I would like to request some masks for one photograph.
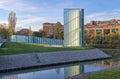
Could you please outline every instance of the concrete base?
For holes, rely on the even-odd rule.
[[[100,59],[104,59],[111,58],[111,57],[105,54],[105,53],[98,49],[89,49],[91,50],[86,50],[74,51],[70,51],[54,52],[38,53],[26,54],[12,55],[0,56],[0,72],[5,71],[15,70],[19,69],[23,69],[37,67],[42,67],[56,65],[62,64],[73,63],[82,62],[96,60]]]
[[[2,44],[3,43],[0,43],[0,48]]]
[[[44,47],[63,47],[63,45],[44,45]]]

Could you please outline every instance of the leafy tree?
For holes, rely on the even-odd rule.
[[[91,45],[95,44],[95,39],[96,41],[94,34],[95,33],[89,33],[85,32],[84,35],[84,41],[85,45]]]
[[[86,33],[85,31],[84,41],[85,39],[85,44],[88,45],[96,45],[105,46],[106,45],[110,47],[114,47],[115,45],[119,45],[120,43],[120,37],[119,33],[113,33],[102,35],[101,34],[94,36],[94,34],[90,33]]]
[[[54,25],[53,34],[55,35],[53,35],[55,39],[62,39],[63,37],[62,24],[59,22],[58,22]]]
[[[0,28],[0,37],[5,39],[9,39],[10,35],[10,31],[9,33],[8,29],[4,28]]]
[[[46,32],[44,32],[44,31],[40,29],[39,31],[43,38],[44,37],[46,36]]]
[[[9,26],[8,31],[10,34],[10,36],[14,34],[14,32],[12,28],[10,27]]]
[[[32,33],[31,27],[29,27],[28,36],[33,36],[33,31]]]
[[[33,36],[40,37],[42,37],[42,33],[38,32],[33,32]]]

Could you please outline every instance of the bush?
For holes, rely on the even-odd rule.
[[[109,44],[96,44],[94,45],[93,46],[93,47],[100,48],[117,48],[117,45]]]

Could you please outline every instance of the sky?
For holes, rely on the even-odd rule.
[[[42,26],[42,24],[46,22],[55,23],[58,21],[62,23],[63,25],[63,14],[64,8],[83,8],[85,11],[85,21],[84,19],[85,24],[91,21],[91,20],[100,21],[112,19],[120,19],[120,8],[119,3],[120,5],[120,0],[0,0],[0,23],[8,23],[8,14],[12,11],[16,13],[17,18],[17,22],[16,29],[18,30],[22,28],[29,28],[31,25],[31,29],[35,31],[38,31]]]

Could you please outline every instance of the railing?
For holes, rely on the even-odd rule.
[[[0,39],[0,48],[2,45],[6,40],[1,38]]]
[[[48,38],[37,37],[31,36],[25,36],[17,35],[13,35],[10,37],[10,41],[13,42],[19,42],[32,43],[41,44],[54,45],[63,45],[63,40],[52,39]]]

